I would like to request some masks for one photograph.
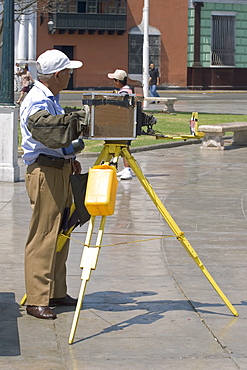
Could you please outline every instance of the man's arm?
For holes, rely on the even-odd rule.
[[[34,114],[29,117],[27,124],[28,129],[31,133],[33,139],[40,142],[49,148],[55,149],[69,146],[73,140],[77,139],[80,135],[87,127],[90,120],[90,116],[89,111],[85,106],[82,110],[74,112],[67,114],[53,115],[45,110],[40,110]]]
[[[157,85],[159,85],[160,81],[159,72],[157,68]]]

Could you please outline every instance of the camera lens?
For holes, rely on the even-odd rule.
[[[84,140],[83,142],[82,138],[79,138],[73,141],[72,142],[73,147],[74,149],[74,153],[77,153],[83,150],[84,148]]]

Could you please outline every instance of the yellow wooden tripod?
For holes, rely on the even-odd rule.
[[[114,142],[106,141],[104,146],[95,164],[97,165],[103,162],[106,163],[117,163],[119,157],[125,157],[133,171],[159,211],[177,238],[181,243],[188,253],[193,259],[197,265],[235,317],[239,314],[214,280],[185,236],[168,212],[154,191],[152,187],[142,172],[139,166],[132,155],[129,152],[127,148],[126,142]],[[73,343],[78,322],[83,299],[85,293],[86,285],[90,278],[91,271],[96,268],[102,240],[106,218],[106,216],[101,216],[101,220],[95,245],[90,245],[94,227],[96,216],[92,216],[90,220],[83,250],[80,266],[83,269],[81,277],[81,285],[78,300],[69,338],[69,344]]]

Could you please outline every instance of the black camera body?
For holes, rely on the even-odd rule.
[[[143,99],[140,99],[134,94],[125,95],[113,93],[97,93],[83,94],[82,104],[89,106],[91,118],[87,134],[84,135],[84,138],[95,140],[135,140],[138,135],[154,134],[152,127],[157,121],[154,116],[143,113],[142,106]],[[143,126],[147,127],[147,132],[143,131]]]
[[[137,136],[144,135],[150,135],[154,134],[153,125],[156,124],[157,120],[153,115],[149,115],[145,114],[142,110],[142,103],[141,101],[137,101],[136,103],[137,107],[137,123],[136,134]],[[147,131],[143,130],[143,127],[147,127]]]

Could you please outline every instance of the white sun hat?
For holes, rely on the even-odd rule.
[[[39,73],[46,74],[50,74],[67,69],[74,69],[79,68],[84,64],[80,61],[74,60],[70,60],[67,56],[67,55],[62,52],[61,51],[56,49],[51,49],[53,50],[48,50],[43,53],[38,57],[37,62],[37,70]]]
[[[116,79],[121,81],[124,80],[125,77],[127,77],[127,73],[124,70],[116,69],[114,73],[108,73],[108,77],[112,79]]]

